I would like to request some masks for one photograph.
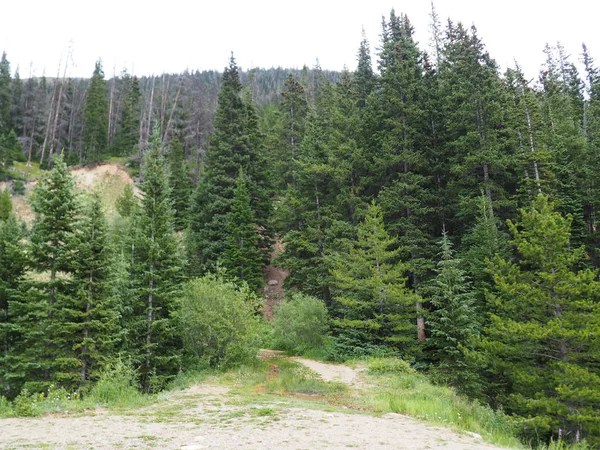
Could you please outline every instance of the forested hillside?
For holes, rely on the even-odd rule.
[[[203,365],[232,365],[247,357],[256,342],[254,316],[275,241],[284,249],[273,263],[289,272],[285,287],[299,303],[313,297],[326,306],[328,334],[321,349],[326,358],[337,360],[381,354],[401,357],[435,380],[515,417],[524,441],[536,443],[559,438],[571,443],[586,440],[595,449],[600,445],[600,294],[597,211],[600,206],[600,70],[583,45],[581,55],[570,56],[560,44],[545,47],[546,62],[536,79],[529,80],[517,65],[502,73],[475,30],[449,20],[443,25],[433,13],[430,53],[416,43],[409,18],[393,11],[383,20],[378,53],[372,58],[366,38],[361,42],[354,71],[262,69],[242,72],[232,55],[223,73],[201,72],[140,77],[123,73],[107,80],[100,60],[87,80],[60,77],[20,79],[4,53],[0,65],[0,174],[13,189],[0,197],[0,387],[0,395],[13,400],[22,390],[39,393],[53,384],[85,393],[116,360],[126,361],[135,371],[140,388],[148,392],[162,389],[180,371]],[[67,166],[97,163],[111,159],[123,162],[138,180],[139,196],[128,185],[117,201],[118,216],[106,219],[99,193],[83,196],[76,189]],[[30,228],[12,213],[11,196],[20,195],[19,173],[10,167],[19,161],[45,169],[30,198],[35,218]],[[213,337],[201,321],[229,315],[238,322],[220,324],[232,338]],[[253,336],[246,348],[242,336]]]

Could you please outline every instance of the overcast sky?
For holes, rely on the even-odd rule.
[[[89,77],[98,58],[102,59],[106,75],[111,76],[125,68],[136,76],[188,70],[223,69],[232,50],[240,67],[312,67],[318,58],[323,69],[355,68],[357,51],[363,26],[373,49],[373,62],[379,41],[381,16],[388,16],[391,9],[407,14],[413,24],[421,49],[429,46],[430,0],[393,1],[387,0],[301,0],[297,1],[253,0],[194,1],[172,0],[161,2],[129,0],[107,0],[95,2],[69,0],[17,1],[3,3],[1,9],[3,18],[0,28],[0,51],[6,50],[13,71],[19,65],[21,77],[43,75],[56,76],[60,58],[64,62],[70,44],[73,57],[67,75]],[[546,42],[553,45],[560,40],[575,61],[579,60],[583,41],[600,65],[600,33],[597,28],[600,6],[599,0],[571,0],[567,2],[555,0],[435,0],[436,8],[444,23],[448,17],[468,25],[475,24],[487,49],[503,68],[517,60],[531,78],[536,77],[544,58],[542,51]]]

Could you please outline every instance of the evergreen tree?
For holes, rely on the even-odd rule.
[[[0,195],[0,222],[6,221],[9,217],[13,210],[13,206],[10,197],[10,193],[7,188],[2,191]]]
[[[135,148],[138,144],[140,133],[141,111],[141,92],[138,78],[135,76],[131,77],[128,75],[124,78],[125,90],[123,104],[120,110],[120,115],[118,121],[118,128],[113,143],[113,153],[122,156],[128,156],[135,153]]]
[[[248,178],[248,188],[257,224],[263,232],[259,246],[267,255],[270,247],[269,230],[269,222],[271,214],[270,197],[270,181],[266,175],[266,163],[262,149],[262,137],[258,128],[258,118],[253,105],[249,103],[249,99],[243,100],[240,94],[242,89],[238,68],[232,55],[229,66],[224,70],[214,125],[214,129],[206,155],[205,175],[200,182],[193,197],[190,213],[190,225],[187,237],[187,247],[192,273],[198,273],[213,268],[224,252],[226,237],[227,217],[232,205],[237,175],[241,167]]]
[[[497,400],[504,404],[505,409],[524,418],[523,425],[529,437],[538,436],[557,439],[561,434],[563,439],[570,441],[588,438],[592,446],[600,444],[600,399],[593,392],[600,390],[600,348],[597,344],[600,290],[597,271],[585,267],[585,248],[571,246],[571,217],[566,218],[556,212],[546,196],[538,195],[531,208],[522,208],[520,222],[508,223],[519,258],[515,264],[502,258],[495,259],[492,268],[498,293],[490,298],[499,312],[494,315],[485,344],[492,372],[497,380],[504,380],[506,391],[496,390]]]
[[[370,51],[370,46],[363,27],[362,33],[362,37],[357,56],[357,68],[354,74],[354,80],[357,86],[358,102],[358,106],[362,107],[366,106],[367,98],[371,93],[375,85],[375,76],[373,72]]]
[[[500,106],[507,103],[496,63],[485,50],[475,28],[465,29],[461,23],[455,24],[449,20],[446,31],[445,44],[439,71],[440,90],[445,130],[445,144],[442,150],[447,162],[442,176],[448,181],[444,203],[450,206],[448,226],[462,233],[477,215],[479,197],[482,190],[487,198],[490,216],[507,217],[512,211],[511,195],[514,184],[512,173],[507,169],[511,166],[513,155],[505,135],[504,118],[505,110]]]
[[[10,173],[10,169],[13,165],[15,159],[21,159],[22,152],[21,147],[13,130],[5,135],[0,135],[0,175],[8,180]]]
[[[250,203],[250,197],[246,184],[246,180],[243,170],[240,170],[234,195],[232,206],[227,218],[227,235],[224,252],[221,261],[223,266],[227,269],[229,274],[239,279],[247,282],[249,287],[255,290],[261,289],[263,282],[263,274],[262,269],[263,265],[262,256],[258,244],[260,239]]]
[[[15,323],[15,329],[19,336],[15,341],[15,353],[10,362],[10,371],[15,382],[41,382],[43,387],[52,380],[59,383],[73,381],[69,374],[74,368],[72,364],[72,341],[64,338],[69,324],[64,322],[63,309],[69,307],[70,299],[74,292],[74,274],[75,230],[77,229],[79,205],[75,191],[75,182],[61,156],[55,159],[53,168],[39,180],[32,193],[31,205],[35,215],[27,252],[31,271],[39,276],[27,280],[22,289],[23,295],[12,304],[12,312]]]
[[[136,213],[137,207],[139,206],[132,184],[127,183],[121,193],[117,198],[115,204],[117,211],[122,217],[126,218],[131,216]]]
[[[393,9],[388,22],[383,21],[382,48],[379,57],[380,78],[379,83],[381,87],[378,98],[381,123],[378,135],[378,146],[371,164],[372,182],[380,187],[379,200],[387,225],[392,233],[399,236],[401,244],[410,256],[408,263],[410,268],[409,284],[417,292],[425,275],[431,268],[430,261],[434,253],[434,231],[430,220],[432,196],[428,188],[430,173],[423,154],[424,145],[425,113],[423,106],[424,86],[422,56],[413,38],[413,28],[407,16],[396,16]],[[419,340],[424,343],[425,338],[423,317],[418,316]],[[420,303],[416,308],[421,309]]]
[[[179,231],[184,229],[187,225],[187,215],[189,208],[189,201],[193,187],[190,179],[189,172],[184,157],[184,147],[179,139],[176,135],[168,144],[167,154],[169,170],[169,182],[173,204],[174,214],[174,222],[175,230]]]
[[[336,196],[339,191],[333,182],[335,168],[332,160],[329,139],[332,130],[329,122],[330,114],[334,108],[332,87],[327,81],[322,87],[317,108],[310,111],[306,125],[306,132],[299,150],[297,165],[297,189],[289,185],[284,204],[279,208],[286,209],[288,231],[284,237],[285,251],[277,260],[278,264],[290,271],[286,281],[286,286],[300,289],[304,292],[318,297],[329,303],[330,298],[330,277],[324,255],[333,249],[336,236],[332,226],[335,220],[337,207]]]
[[[580,115],[584,112],[579,110],[580,92],[574,92],[574,84],[579,86],[580,82],[575,68],[570,64],[560,48],[556,49],[547,46],[545,50],[546,56],[546,63],[540,79],[543,89],[541,101],[542,129],[542,143],[547,147],[553,161],[553,184],[550,192],[557,201],[557,209],[563,214],[570,214],[573,219],[573,238],[580,243],[587,231],[584,219],[584,196],[589,189],[587,178],[593,183],[596,174],[588,172],[586,165],[594,166],[594,156],[586,157],[586,143],[583,135]],[[594,202],[595,198],[587,201]]]
[[[295,187],[297,186],[297,170],[296,166],[299,155],[299,150],[304,133],[305,125],[308,109],[304,88],[291,73],[284,83],[285,91],[281,93],[282,100],[279,106],[282,117],[283,132],[282,139],[282,147],[281,154],[277,155],[276,168],[279,187],[284,187],[290,184]]]
[[[20,375],[12,371],[13,366],[10,361],[17,357],[14,347],[14,340],[18,337],[12,303],[16,301],[21,294],[20,288],[26,269],[26,262],[25,253],[21,241],[23,237],[22,227],[11,210],[8,218],[0,222],[0,343],[1,347],[0,356],[0,389],[9,397],[16,396],[19,392],[19,384],[14,380]]]
[[[0,61],[0,135],[6,134],[12,130],[12,124],[10,110],[12,97],[11,92],[11,79],[10,64],[7,58],[6,52],[3,52]]]
[[[69,307],[62,310],[61,314],[66,322],[65,331],[65,339],[72,343],[74,366],[79,370],[71,375],[81,383],[96,379],[103,363],[110,360],[117,316],[109,297],[110,265],[112,261],[109,251],[108,226],[103,210],[101,197],[98,192],[94,192],[85,208],[76,233],[76,249],[74,278],[76,286],[76,292],[71,298]]]
[[[399,260],[401,249],[397,248],[397,239],[390,237],[384,227],[383,218],[379,207],[374,203],[369,206],[364,220],[357,226],[357,239],[346,252],[337,254],[334,261],[332,273],[335,290],[335,298],[342,316],[334,321],[341,335],[361,336],[361,341],[354,345],[387,345],[408,356],[413,354],[417,343],[415,321],[415,295],[405,288],[407,265]]]
[[[11,83],[11,100],[10,113],[12,125],[12,128],[18,136],[21,136],[23,132],[23,98],[23,85],[18,68],[17,69]]]
[[[85,100],[84,113],[83,148],[83,160],[89,162],[94,162],[99,160],[103,157],[107,147],[108,141],[108,109],[107,88],[101,61],[96,62],[95,67],[87,92]]]
[[[462,268],[463,262],[454,255],[451,242],[445,231],[439,244],[441,248],[440,256],[441,260],[437,263],[436,276],[425,290],[428,300],[433,309],[429,317],[430,336],[427,345],[433,363],[432,372],[435,378],[442,382],[450,384],[462,391],[472,394],[477,390],[477,376],[476,369],[468,355],[468,351],[472,349],[480,333],[480,326],[479,317],[475,306],[475,298],[472,286],[465,272]]]
[[[180,281],[180,257],[173,225],[173,214],[166,162],[161,154],[162,146],[159,129],[155,127],[150,142],[150,148],[145,156],[142,171],[143,181],[140,187],[142,194],[141,205],[135,225],[132,229],[133,269],[132,275],[135,292],[133,335],[132,340],[135,346],[134,360],[139,364],[140,382],[144,389],[148,391],[162,389],[167,381],[175,376],[179,364],[180,342],[173,330],[172,316]]]

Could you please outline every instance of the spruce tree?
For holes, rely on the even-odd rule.
[[[13,207],[11,199],[9,190],[6,188],[1,192],[0,197],[0,222],[6,221],[9,217],[13,210]]]
[[[262,136],[258,127],[258,116],[248,97],[245,102],[241,96],[242,85],[240,81],[239,70],[232,55],[229,65],[223,74],[218,106],[214,122],[214,129],[206,155],[205,166],[205,173],[194,194],[190,214],[190,224],[187,236],[187,249],[192,272],[199,273],[215,267],[225,248],[227,215],[231,209],[238,172],[242,168],[248,178],[248,187],[257,224],[263,230],[259,246],[267,256],[270,248],[270,227],[269,223],[271,214],[270,183],[262,149]]]
[[[499,312],[493,316],[484,346],[488,354],[491,371],[497,383],[503,380],[506,390],[495,388],[496,400],[502,403],[506,411],[524,418],[522,424],[529,437],[539,436],[574,441],[587,438],[592,446],[600,444],[600,401],[594,393],[600,389],[599,350],[597,336],[600,330],[599,314],[600,284],[597,270],[587,269],[585,248],[571,246],[571,217],[563,217],[545,195],[538,195],[530,208],[522,208],[519,222],[508,222],[513,239],[511,243],[518,251],[518,260],[514,262],[501,258],[495,259],[492,267],[497,293],[489,297]]]
[[[445,162],[444,173],[439,175],[447,181],[446,196],[442,202],[450,206],[447,225],[460,233],[471,224],[478,211],[479,196],[482,191],[487,198],[490,216],[508,217],[513,207],[511,196],[514,183],[513,175],[509,169],[515,152],[503,132],[505,111],[501,106],[507,103],[506,95],[499,77],[497,64],[487,52],[474,27],[467,29],[460,23],[455,24],[449,21],[446,29],[445,42],[439,72],[441,103],[445,132],[445,140],[442,150]]]
[[[179,231],[184,229],[187,225],[187,216],[189,208],[189,201],[193,187],[190,178],[189,172],[184,157],[184,147],[179,139],[176,135],[168,144],[167,154],[169,170],[169,182],[174,212],[174,222],[175,230]]]
[[[51,381],[68,383],[73,380],[68,373],[74,369],[72,362],[72,342],[66,330],[69,326],[62,313],[63,308],[68,308],[74,291],[74,278],[75,268],[73,255],[76,250],[75,231],[78,225],[79,204],[75,191],[75,182],[62,158],[55,158],[53,169],[45,174],[39,181],[32,193],[31,205],[35,215],[27,251],[31,271],[38,276],[28,279],[22,289],[23,295],[12,304],[16,330],[20,337],[15,343],[15,358],[11,362],[11,372],[19,382],[41,382],[43,386]]]
[[[227,217],[226,227],[227,235],[224,252],[220,262],[227,269],[228,274],[247,282],[252,289],[257,290],[263,286],[263,274],[262,269],[263,265],[262,256],[258,244],[260,240],[250,202],[250,196],[246,184],[246,180],[243,170],[240,170],[234,195],[232,207]]]
[[[83,153],[82,157],[85,162],[93,162],[101,160],[105,153],[108,142],[108,110],[107,87],[101,61],[96,62],[94,71],[88,87],[85,100],[84,111],[83,148]]]
[[[121,193],[117,198],[115,204],[117,211],[122,217],[126,218],[131,216],[135,213],[138,206],[138,201],[135,195],[134,187],[130,183],[126,184]]]
[[[304,87],[300,84],[292,74],[289,74],[284,83],[285,91],[281,92],[282,98],[279,107],[281,113],[283,129],[281,154],[277,155],[276,167],[279,186],[284,188],[289,184],[295,187],[297,186],[297,160],[299,156],[299,150],[304,133],[305,125],[308,109]]]
[[[7,58],[6,52],[3,52],[0,61],[0,135],[6,134],[12,130],[12,124],[10,110],[12,97],[11,94],[11,79],[10,64]]]
[[[352,243],[347,252],[341,252],[335,255],[332,272],[332,282],[335,289],[335,300],[342,316],[333,321],[342,336],[360,336],[360,340],[353,343],[357,346],[366,345],[389,346],[407,356],[413,356],[417,342],[417,336],[415,322],[415,295],[405,288],[407,265],[401,261],[399,256],[402,250],[398,246],[397,239],[390,237],[384,226],[382,214],[378,205],[372,203],[368,208],[365,218],[357,226],[357,240]]]
[[[462,267],[464,262],[455,257],[451,242],[445,231],[439,244],[441,248],[440,259],[435,270],[436,276],[425,289],[425,294],[429,303],[433,309],[428,318],[430,339],[426,342],[433,364],[432,373],[437,380],[452,385],[461,391],[474,394],[477,389],[477,369],[468,355],[468,351],[472,349],[480,334],[480,322],[476,308],[473,288],[471,283]]]
[[[118,126],[114,140],[112,145],[114,154],[120,156],[128,156],[135,153],[135,148],[138,144],[140,133],[141,111],[141,92],[138,78],[135,76],[131,77],[128,75],[124,78],[125,90],[123,102],[118,120]]]
[[[13,302],[18,301],[22,293],[20,289],[26,269],[26,258],[22,242],[23,236],[23,229],[11,211],[7,219],[0,222],[0,343],[1,347],[0,354],[0,389],[9,397],[16,396],[19,392],[19,372],[14,362],[17,358],[18,345],[15,349],[15,341],[19,336],[15,315],[13,311]]]
[[[117,311],[110,301],[108,284],[110,280],[112,259],[109,250],[108,224],[104,215],[101,198],[99,192],[93,192],[85,208],[76,233],[76,249],[74,278],[77,289],[71,299],[69,307],[60,312],[66,322],[65,331],[65,339],[72,344],[74,365],[77,369],[72,375],[74,380],[84,383],[96,379],[104,363],[110,360],[113,348],[112,341],[116,330]]]
[[[142,171],[143,181],[140,187],[142,194],[141,204],[132,231],[132,250],[133,268],[132,277],[135,293],[135,300],[133,314],[135,323],[132,324],[132,340],[135,346],[134,359],[137,363],[142,387],[148,391],[162,389],[167,381],[175,376],[179,364],[180,342],[173,330],[172,316],[180,283],[180,257],[173,222],[173,212],[169,186],[167,165],[161,153],[162,144],[159,129],[155,127],[150,142],[150,147],[145,156]]]

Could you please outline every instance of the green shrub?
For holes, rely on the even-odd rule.
[[[23,182],[19,180],[13,182],[12,189],[12,193],[15,195],[24,195],[26,192],[26,190]]]
[[[367,333],[361,330],[347,328],[332,337],[327,343],[326,356],[324,359],[335,362],[344,362],[348,360],[362,359],[370,357],[392,357],[397,356],[397,352],[393,349],[387,346],[374,344],[370,343]]]
[[[374,375],[381,374],[409,374],[415,372],[407,362],[399,358],[387,357],[389,358],[373,358],[368,361],[367,365],[369,373]]]
[[[232,367],[255,359],[260,345],[259,319],[256,314],[256,295],[244,284],[239,286],[231,282],[224,281],[221,275],[210,274],[201,278],[191,280],[186,286],[184,295],[180,302],[177,315],[186,354],[199,364],[214,367]]]
[[[274,340],[277,347],[286,350],[292,351],[296,353],[302,353],[308,350],[321,346],[328,328],[328,315],[325,303],[314,297],[298,293],[295,293],[291,300],[285,300],[275,309],[274,324]]]
[[[89,398],[92,402],[96,402],[105,405],[126,405],[137,404],[141,401],[143,396],[136,387],[137,383],[137,379],[135,371],[121,360],[117,360],[107,367],[101,373],[98,381],[91,390]]]
[[[13,417],[15,414],[13,406],[13,403],[8,400],[7,398],[2,396],[1,398],[0,396],[0,417]]]

